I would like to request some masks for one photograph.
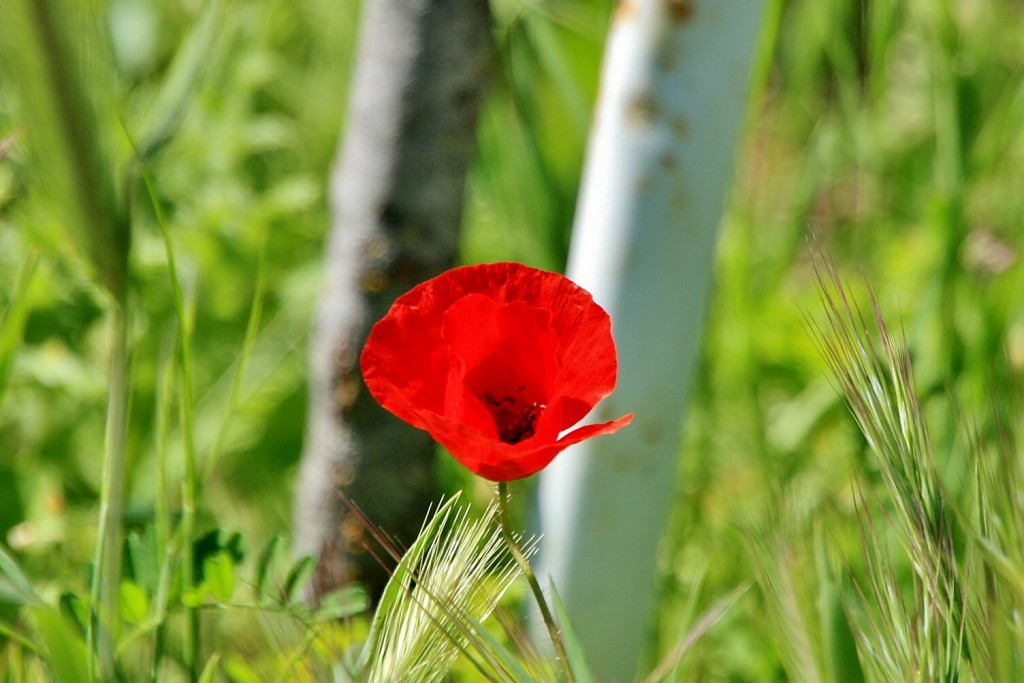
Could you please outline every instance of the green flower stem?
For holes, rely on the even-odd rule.
[[[180,535],[181,543],[181,566],[183,590],[187,592],[194,587],[194,541],[198,490],[198,475],[196,463],[193,417],[193,396],[191,350],[191,317],[186,307],[184,294],[178,276],[172,243],[149,175],[143,172],[142,178],[150,197],[164,244],[169,276],[178,324],[178,357],[181,385],[180,415],[184,454],[184,479],[182,483]],[[194,683],[199,677],[198,663],[199,643],[199,616],[195,607],[186,603],[185,608],[183,642],[183,662],[188,673],[188,680]]]
[[[508,503],[509,495],[507,482],[498,482],[498,507],[500,527],[506,543],[527,580],[548,630],[560,667],[564,672],[569,683],[573,683],[574,679],[569,663],[564,644],[558,626],[553,617],[542,590],[529,562],[519,547],[515,539],[511,528]]]
[[[195,520],[197,505],[197,474],[193,436],[192,395],[191,368],[187,336],[188,332],[183,318],[182,323],[183,329],[181,342],[182,386],[181,417],[184,446],[185,474],[182,484],[181,539],[182,547],[182,581],[186,591],[191,590],[195,585],[193,540],[195,536]],[[197,609],[190,604],[185,604],[183,656],[190,682],[198,681],[199,619]]]
[[[179,323],[179,357],[181,376],[181,429],[184,447],[184,478],[182,482],[181,515],[181,563],[183,588],[189,592],[195,585],[193,541],[195,537],[195,525],[198,486],[194,439],[190,337],[190,317],[187,315],[167,233],[162,231],[167,247],[170,274],[177,304]],[[185,604],[183,644],[183,657],[190,681],[198,681],[199,620],[197,610],[190,604]]]
[[[125,440],[127,421],[129,382],[129,362],[127,313],[123,302],[116,302],[112,309],[112,341],[103,473],[100,497],[100,515],[91,592],[93,614],[88,627],[89,657],[98,656],[100,680],[112,680],[115,666],[115,642],[114,627],[119,611],[118,607],[121,564]]]

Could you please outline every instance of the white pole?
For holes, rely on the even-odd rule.
[[[646,633],[658,545],[672,501],[682,420],[692,384],[711,281],[717,230],[734,164],[736,138],[745,109],[749,73],[764,0],[623,0],[616,11],[606,52],[596,118],[590,141],[569,260],[568,274],[610,312],[620,360],[619,386],[590,419],[609,419],[634,411],[634,423],[615,435],[590,440],[559,456],[542,475],[539,488],[539,512],[542,538],[539,576],[552,578],[563,599],[598,681],[632,681]]]

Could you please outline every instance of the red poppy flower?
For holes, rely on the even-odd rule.
[[[529,476],[544,468],[562,449],[593,436],[615,432],[632,420],[631,414],[607,423],[587,425],[564,434],[614,389],[618,369],[609,315],[594,302],[590,294],[561,275],[509,262],[456,268],[418,286],[399,298],[371,331],[360,360],[367,388],[388,411],[429,433],[469,470],[492,481],[509,481]]]

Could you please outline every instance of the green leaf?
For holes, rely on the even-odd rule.
[[[594,679],[591,673],[581,646],[573,630],[565,607],[553,583],[551,589],[551,600],[555,615],[555,619],[558,625],[568,658],[567,664],[575,679],[576,683],[594,683]]]
[[[279,559],[284,542],[280,536],[274,536],[267,543],[261,551],[257,560],[255,588],[256,601],[261,603],[270,597],[269,585],[273,574],[273,570]]]
[[[10,303],[0,318],[0,401],[4,395],[13,365],[13,360],[17,347],[21,341],[26,321],[31,307],[28,291],[36,272],[39,259],[38,251],[29,250],[21,266],[14,290],[11,294]]]
[[[21,633],[11,625],[1,620],[0,621],[0,636],[13,640],[31,652],[42,658],[45,654],[41,647]]]
[[[224,668],[228,678],[234,683],[264,683],[264,678],[260,676],[250,663],[243,658],[237,655],[233,656],[229,655],[225,662]]]
[[[157,546],[157,541],[154,526],[148,526],[143,534],[131,533],[127,538],[126,542],[131,571],[130,575],[139,586],[151,591],[155,591],[159,582],[160,574],[159,560],[161,553]]]
[[[331,592],[320,599],[314,614],[315,620],[319,622],[332,621],[354,616],[369,609],[369,597],[365,589],[360,586],[348,586]]]
[[[182,602],[189,607],[198,607],[210,594],[219,602],[224,603],[230,600],[234,592],[236,576],[236,566],[244,560],[243,540],[241,534],[235,533],[229,535],[222,529],[217,528],[206,533],[195,542],[193,559],[196,567],[194,574],[195,585],[182,592]]]
[[[538,676],[529,672],[517,656],[513,653],[492,633],[480,622],[470,615],[463,615],[473,627],[474,644],[478,650],[485,652],[493,662],[499,666],[506,674],[510,675],[515,683],[537,683]]]
[[[196,608],[202,605],[204,596],[203,586],[197,586],[181,592],[180,600],[182,605],[189,608]]]
[[[90,683],[85,644],[83,639],[73,630],[69,628],[67,623],[60,613],[45,605],[29,609],[33,622],[47,653],[46,662],[52,674],[51,679],[60,683]]]
[[[198,680],[201,683],[211,683],[215,680],[215,676],[218,669],[221,658],[220,653],[216,653],[211,656],[204,668]]]
[[[302,593],[314,571],[316,563],[315,558],[310,556],[306,556],[297,561],[290,570],[286,579],[283,594],[283,601],[287,603],[295,602],[301,599]]]
[[[80,634],[85,635],[87,631],[87,625],[89,617],[89,611],[87,603],[77,595],[71,592],[65,592],[60,596],[59,603],[60,611],[75,624]]]
[[[840,588],[828,564],[826,542],[823,534],[815,533],[815,560],[820,583],[818,599],[818,608],[821,614],[821,619],[828,671],[832,680],[853,683],[863,683],[864,675],[858,655],[856,643],[848,618],[848,613],[843,604]]]
[[[221,27],[221,3],[217,0],[207,0],[188,35],[175,56],[168,75],[150,109],[150,117],[137,149],[137,156],[144,161],[156,155],[176,134],[205,73],[211,51]]]
[[[136,584],[129,580],[124,580],[119,587],[119,610],[121,618],[131,624],[138,624],[146,617],[149,611],[149,601],[145,592]]]
[[[25,604],[23,593],[16,588],[11,582],[4,578],[0,578],[0,604],[18,605],[19,606]]]
[[[244,559],[244,543],[241,534],[236,532],[228,535],[226,531],[220,528],[216,528],[206,533],[195,542],[193,548],[194,574],[196,585],[204,583],[207,560],[223,553],[236,565],[241,563]]]
[[[224,551],[204,560],[204,586],[221,603],[228,602],[233,594],[235,583],[235,565],[231,556]]]
[[[865,680],[852,630],[848,618],[848,614],[841,603],[837,594],[833,593],[828,598],[828,602],[823,605],[823,625],[826,631],[826,645],[830,669],[833,674],[833,680],[854,683],[861,683]]]
[[[7,577],[9,589],[18,597],[22,604],[37,604],[42,602],[36,594],[31,582],[18,565],[14,558],[0,545],[0,574]]]

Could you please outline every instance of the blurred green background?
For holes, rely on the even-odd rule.
[[[808,252],[827,251],[863,299],[869,283],[890,323],[903,322],[937,453],[953,453],[961,415],[949,407],[952,392],[984,429],[992,423],[990,406],[1009,402],[1024,371],[1024,285],[1019,257],[1024,193],[1024,4],[1007,0],[770,0],[737,169],[722,227],[715,291],[680,467],[677,504],[662,550],[659,611],[651,626],[651,659],[668,652],[700,611],[754,573],[750,536],[758,533],[759,509],[781,496],[817,532],[843,546],[857,529],[850,484],[858,473],[877,476],[806,328],[821,311]],[[179,129],[146,167],[171,239],[192,316],[197,454],[210,473],[202,487],[199,527],[241,530],[255,547],[274,534],[288,534],[304,418],[307,334],[318,292],[323,240],[329,221],[325,186],[340,135],[357,32],[358,3],[322,0],[226,0],[218,13]],[[105,422],[108,304],[81,242],[60,219],[61,196],[23,146],[25,105],[7,81],[0,86],[0,533],[45,593],[81,586],[94,543]],[[514,260],[557,271],[563,267],[611,2],[577,0],[493,0],[499,69],[483,118],[468,194],[462,258],[467,262]],[[177,326],[164,249],[152,206],[142,193],[134,203],[131,272],[133,375],[128,456],[128,524],[139,529],[154,517],[157,454],[163,449],[180,477],[181,439],[165,397]],[[88,66],[110,117],[111,149],[122,152],[160,112],[159,94],[178,48],[194,33],[203,13],[199,0],[112,0],[103,4],[97,32],[110,38]],[[691,653],[679,675],[686,680],[783,680],[785,676],[764,600],[751,593]],[[236,402],[229,397],[255,302],[263,308]],[[946,457],[938,465],[954,495],[967,476],[965,461]],[[445,466],[446,486],[474,486],[457,468]]]

